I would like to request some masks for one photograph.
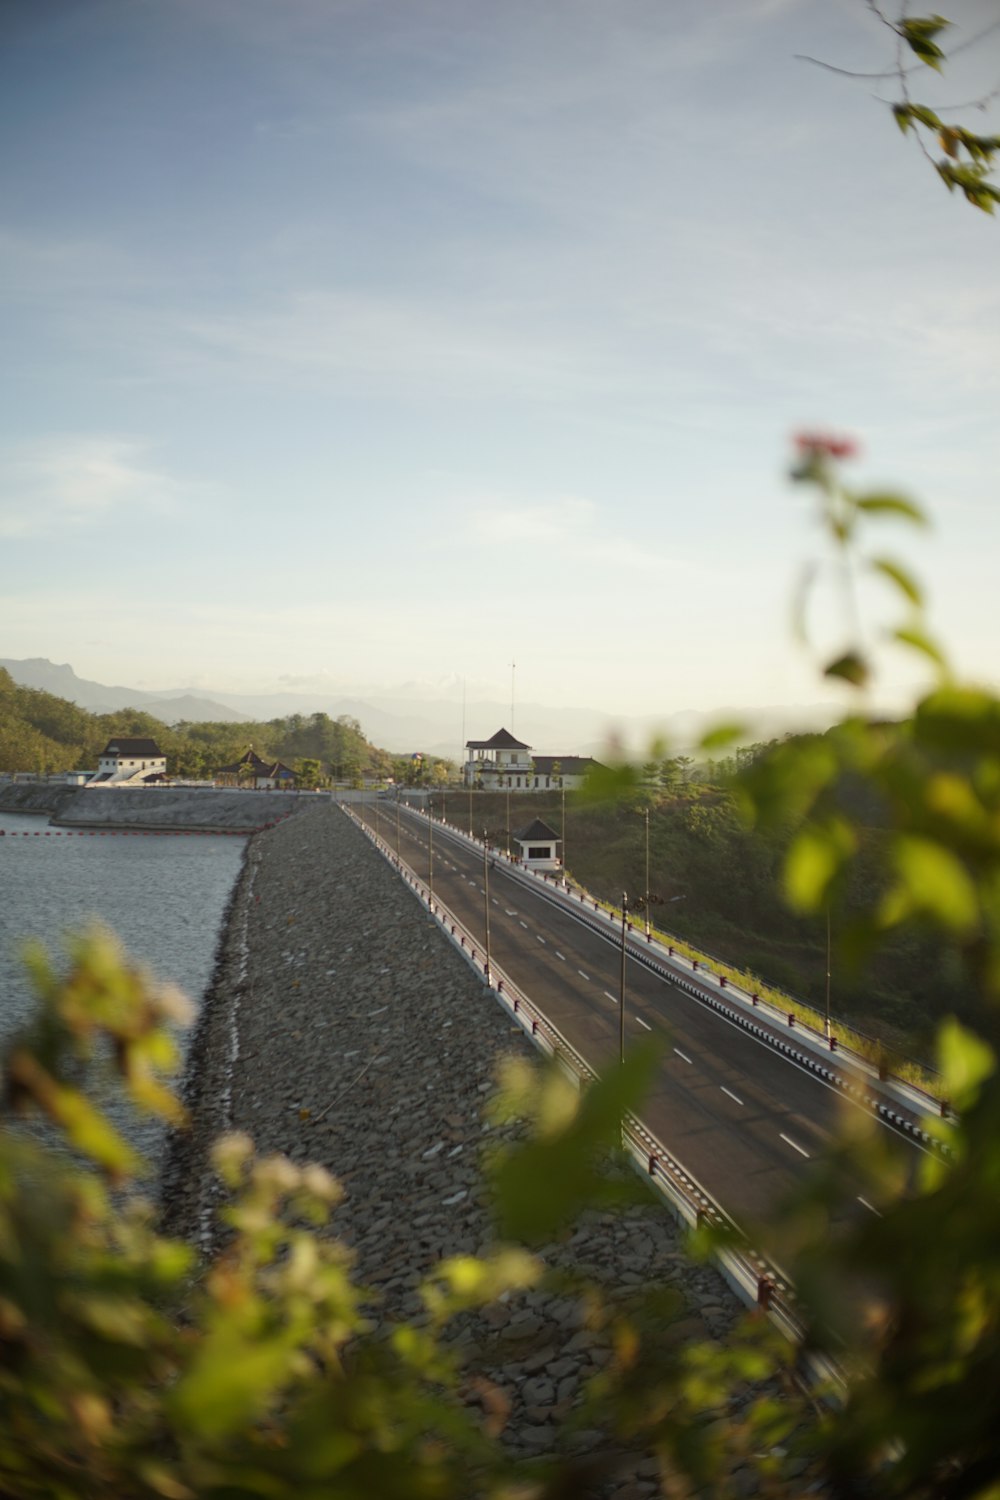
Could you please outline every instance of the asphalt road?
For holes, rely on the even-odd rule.
[[[640,1111],[644,1122],[733,1219],[746,1227],[763,1218],[809,1173],[811,1163],[834,1138],[841,1112],[850,1107],[833,1088],[633,960],[626,959],[625,1049],[655,1039],[663,1052],[653,1088]],[[621,949],[512,876],[501,860],[489,871],[491,956],[599,1073],[619,1058]],[[433,887],[436,898],[449,907],[470,932],[485,940],[483,855],[435,824],[433,831]],[[399,823],[402,859],[426,882],[431,869],[427,819],[403,810]],[[397,848],[396,804],[382,803],[377,819],[383,839]],[[875,1211],[862,1195],[849,1194],[851,1217]],[[919,1146],[899,1139],[914,1165]],[[377,813],[368,805],[364,820],[374,825]]]

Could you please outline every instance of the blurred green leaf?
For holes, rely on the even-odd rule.
[[[892,559],[881,557],[871,560],[870,566],[892,582],[907,599],[918,608],[924,603],[922,591],[910,573]]]
[[[921,744],[935,749],[966,753],[983,751],[1000,754],[1000,701],[986,690],[964,686],[947,685],[934,690],[917,705],[913,721],[915,738]]]
[[[892,846],[892,862],[899,881],[883,910],[885,918],[893,923],[912,913],[930,917],[961,937],[968,937],[978,928],[979,906],[975,885],[965,867],[953,852],[939,843],[923,837],[904,834],[896,836]]]
[[[940,72],[945,54],[933,39],[951,23],[937,14],[926,18],[914,18],[902,17],[894,28],[922,63]]]
[[[621,1146],[621,1121],[627,1112],[637,1108],[652,1079],[658,1055],[657,1048],[637,1046],[622,1066],[610,1064],[603,1077],[579,1094],[570,1086],[553,1063],[539,1086],[542,1100],[555,1079],[563,1102],[558,1123],[502,1156],[492,1170],[495,1210],[501,1236],[530,1245],[541,1245],[551,1240],[583,1208],[639,1201],[638,1184],[609,1178],[603,1164],[607,1154]]]
[[[937,1038],[939,1066],[942,1076],[944,1093],[960,1113],[970,1107],[978,1095],[980,1087],[995,1071],[996,1057],[989,1045],[952,1017],[945,1020],[940,1027]]]
[[[821,825],[809,825],[798,832],[788,850],[784,870],[784,888],[789,903],[796,911],[809,912],[821,910],[828,898],[833,881],[856,850],[858,838],[844,819],[832,819]]]
[[[940,648],[922,631],[914,627],[901,627],[892,632],[892,639],[922,654],[943,670],[947,670],[947,662]]]
[[[855,502],[858,510],[871,514],[886,514],[899,516],[921,526],[925,526],[927,522],[924,513],[914,502],[903,496],[889,493],[872,492],[858,497]]]
[[[824,670],[825,677],[843,680],[856,687],[864,687],[869,680],[870,670],[864,658],[858,653],[853,651],[845,654],[831,662]]]
[[[738,742],[746,736],[746,726],[739,723],[733,722],[720,724],[708,730],[701,738],[698,744],[698,749],[705,752],[727,747]]]
[[[597,765],[588,773],[581,789],[582,800],[593,803],[600,802],[615,802],[633,793],[641,784],[641,777],[639,768],[631,763],[614,766]]]

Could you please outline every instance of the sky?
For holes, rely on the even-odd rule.
[[[836,595],[818,576],[812,653],[793,640],[790,605],[803,569],[826,555],[810,495],[787,482],[793,432],[816,428],[854,436],[862,454],[844,470],[853,485],[896,489],[925,504],[935,523],[926,536],[873,522],[869,550],[900,558],[928,585],[931,623],[965,676],[997,681],[1000,433],[1000,223],[951,196],[888,111],[895,80],[852,79],[796,57],[869,73],[892,68],[893,40],[863,0],[123,0],[0,0],[0,657],[51,657],[90,679],[152,689],[460,692],[507,698],[514,661],[519,699],[630,714],[822,702],[815,661],[839,643]],[[920,102],[952,106],[1000,86],[1000,33],[992,0],[942,0],[956,54],[941,81],[925,69],[910,82]],[[921,676],[915,659],[890,647],[880,656],[879,701],[903,702]],[[866,585],[861,594],[866,632],[878,639],[895,608]],[[963,119],[974,129],[1000,131],[997,100]]]

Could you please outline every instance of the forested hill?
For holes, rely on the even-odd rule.
[[[358,721],[344,716],[332,721],[325,713],[294,715],[261,723],[183,722],[171,727],[148,714],[132,708],[96,715],[47,692],[18,685],[5,669],[0,668],[0,772],[30,771],[42,774],[72,769],[96,769],[99,754],[112,735],[152,736],[166,755],[169,774],[187,778],[209,778],[220,767],[238,760],[250,744],[261,757],[281,760],[299,772],[306,786],[329,776],[349,781],[367,774],[407,780],[414,764],[406,757],[396,757],[368,742]],[[431,760],[424,767],[433,775],[439,763]]]

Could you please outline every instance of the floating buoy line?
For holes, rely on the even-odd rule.
[[[105,837],[121,836],[128,837],[166,837],[231,836],[246,837],[276,827],[283,817],[255,827],[234,829],[228,828],[198,829],[151,829],[129,828],[106,829],[6,830],[0,828],[0,837],[21,838],[67,838],[100,836]]]

